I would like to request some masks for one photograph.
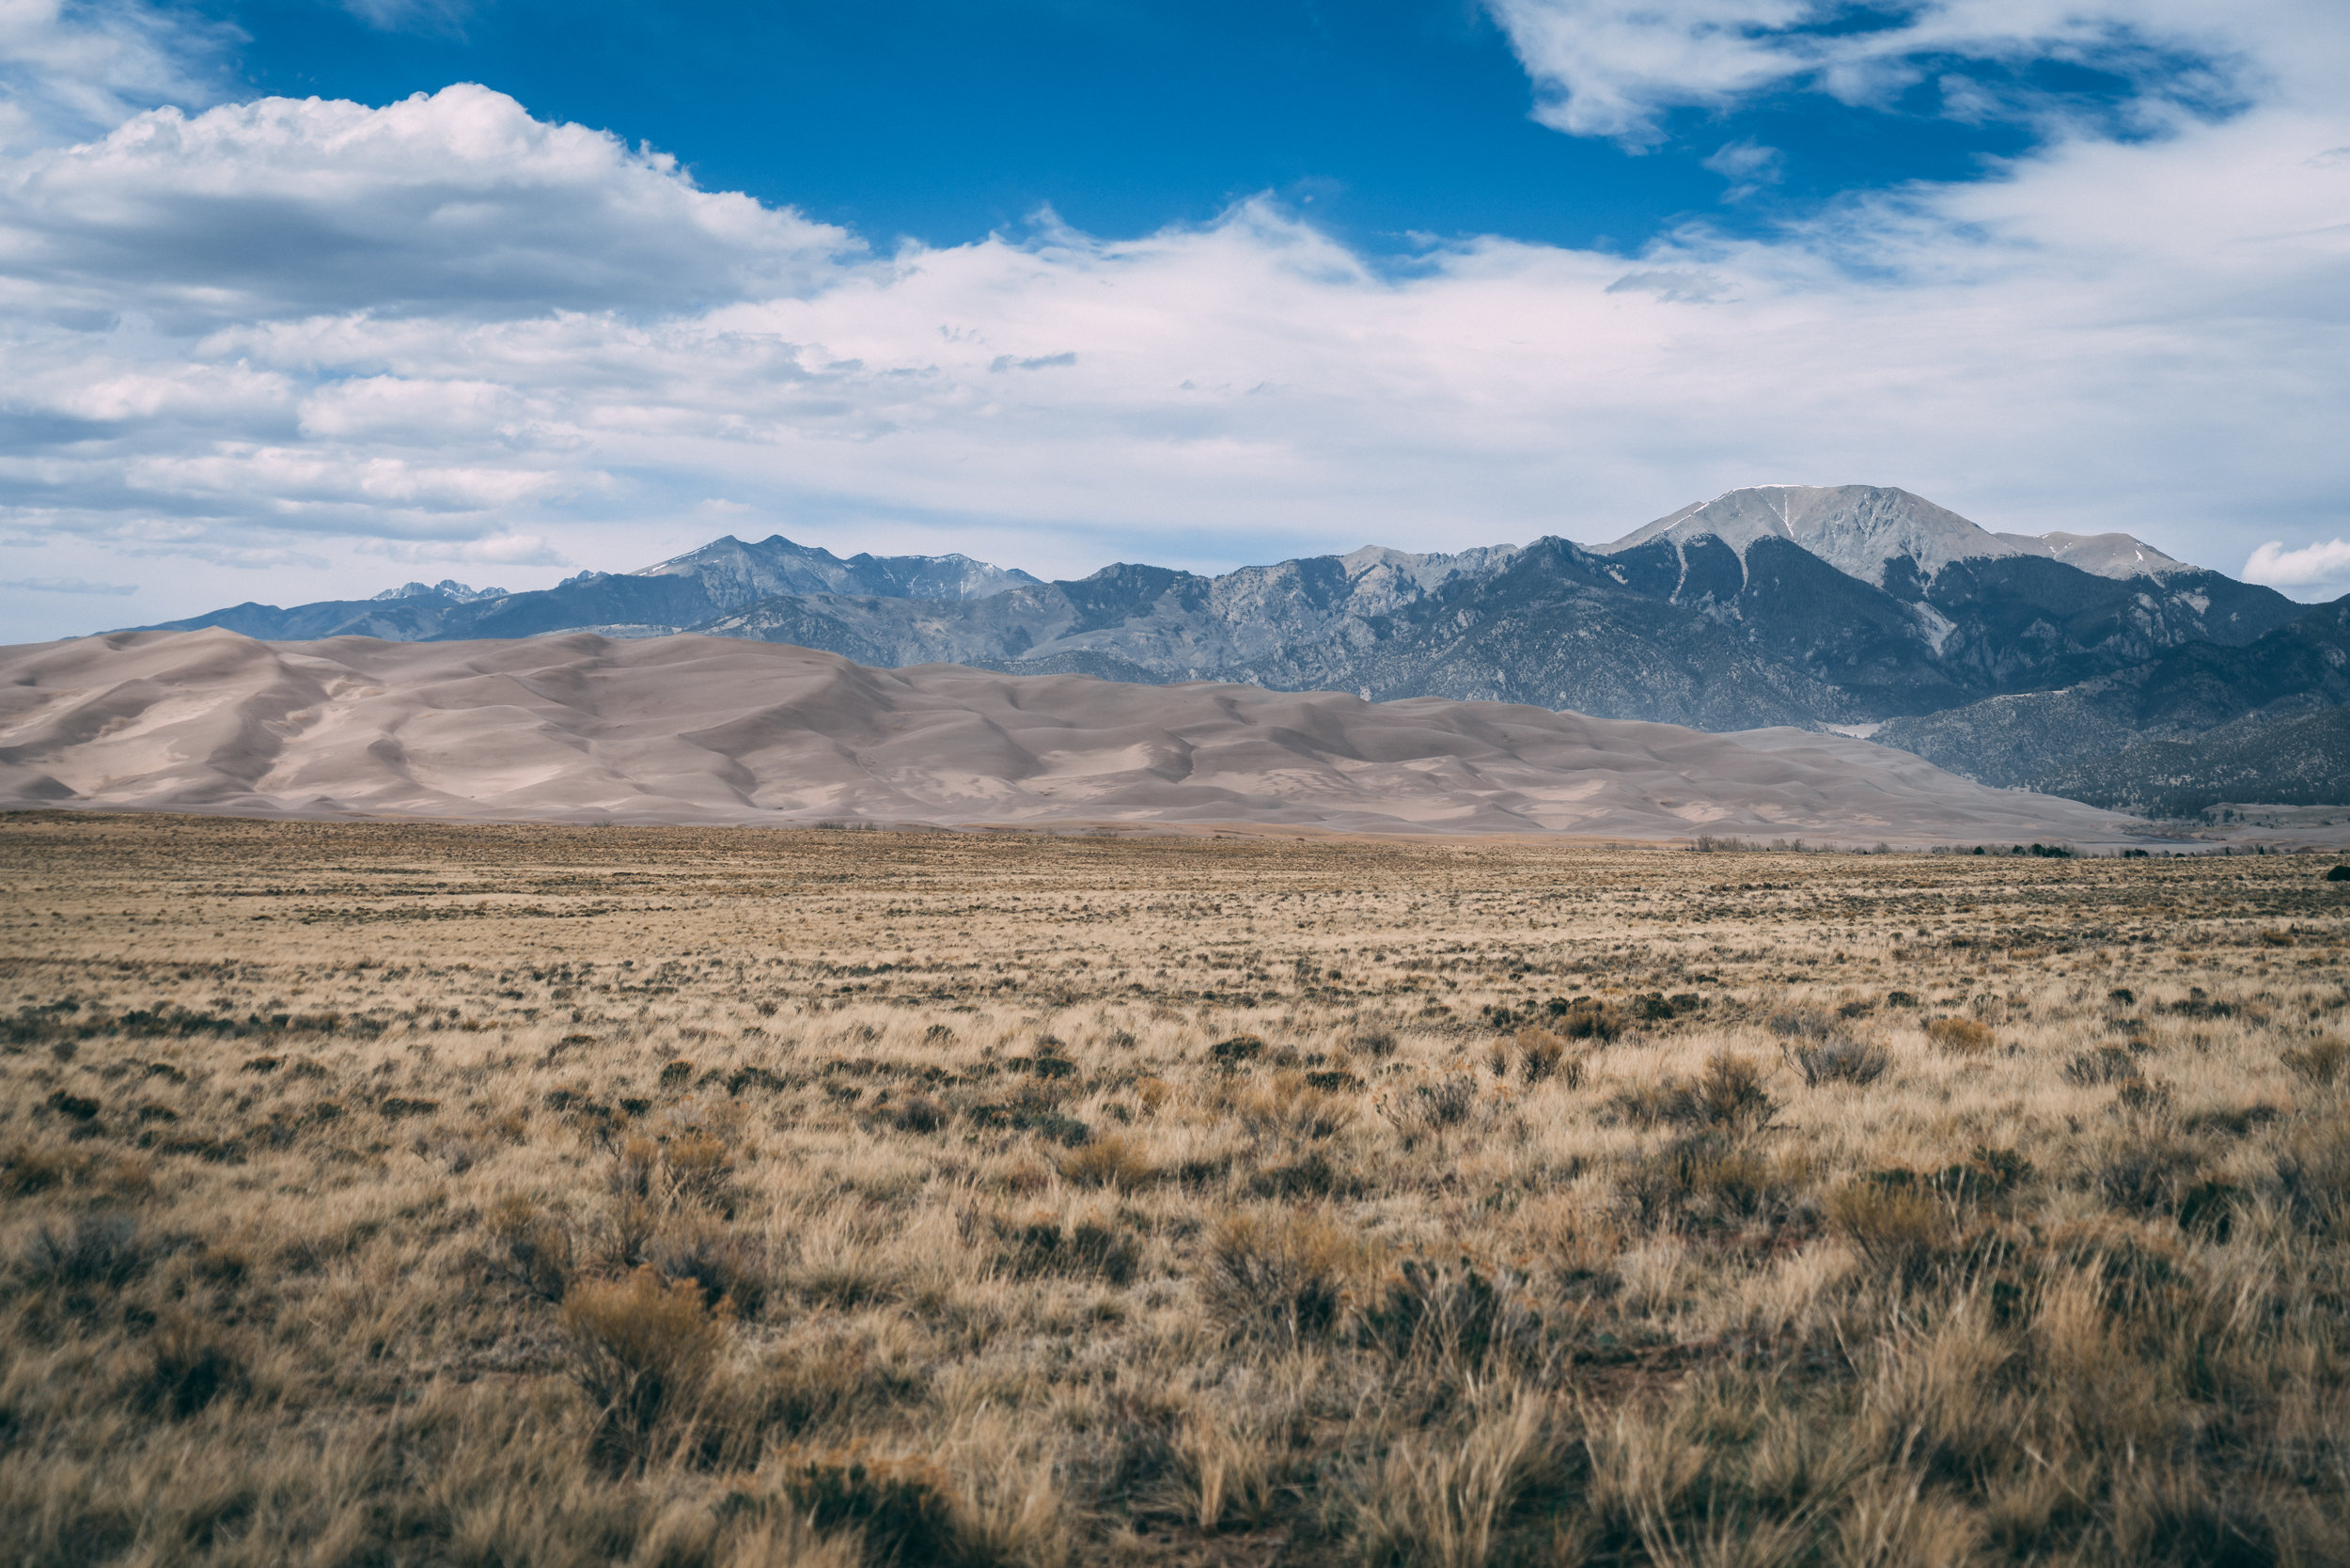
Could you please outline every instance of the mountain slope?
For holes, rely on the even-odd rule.
[[[1982,789],[1904,755],[1837,736],[1778,730],[1731,736],[1516,706],[1433,699],[1376,705],[1341,693],[1294,694],[1209,682],[1142,688],[1068,677],[1015,677],[949,665],[880,671],[804,649],[695,636],[613,640],[582,634],[524,641],[418,644],[348,638],[287,646],[214,631],[116,635],[0,651],[0,803],[319,816],[356,813],[524,821],[781,823],[854,818],[922,822],[1262,823],[1375,831],[1567,832],[1668,839],[1698,832],[1903,841],[2127,840],[2127,821],[2067,800]]]
[[[1888,722],[1874,738],[1988,783],[2011,785],[2060,777],[2102,780],[2093,786],[2107,792],[2154,788],[2173,763],[2154,753],[2128,767],[2154,767],[2142,785],[2124,785],[2110,768],[2084,774],[2076,766],[2157,743],[2186,741],[2253,715],[2288,714],[2350,703],[2350,596],[2307,611],[2242,649],[2195,643],[2168,650],[2139,665],[2061,690],[1998,697],[1944,712]]]
[[[2186,741],[2158,741],[2134,746],[2114,755],[2062,766],[2035,782],[2047,792],[2137,814],[2173,819],[2191,818],[2220,803],[2309,806],[2350,805],[2350,706],[2291,716],[2250,715]]]

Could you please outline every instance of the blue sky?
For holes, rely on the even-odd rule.
[[[947,246],[1025,223],[1042,207],[1086,232],[1115,238],[1210,220],[1234,201],[1267,191],[1314,211],[1316,221],[1364,250],[1410,253],[1417,234],[1482,234],[1630,252],[1695,213],[1752,229],[1850,190],[1975,176],[1986,158],[2022,152],[2043,134],[2024,118],[1952,119],[1932,82],[1867,106],[1841,105],[1792,87],[1720,109],[1680,108],[1653,146],[1560,133],[1534,120],[1535,89],[1492,13],[1466,0],[1007,0],[882,6],[564,3],[505,0],[467,7],[346,8],[282,1],[206,8],[247,39],[233,51],[236,78],[257,94],[321,95],[381,103],[463,80],[496,86],[540,117],[594,126],[679,155],[705,187],[743,191],[886,242],[902,235]],[[2028,68],[2048,98],[2094,114],[2148,89],[2118,73],[2047,60]],[[1756,199],[1722,200],[1742,180],[1705,166],[1724,146],[1752,142],[1778,149],[1778,180]],[[1972,64],[1973,71],[2006,80],[2014,71]]]
[[[0,616],[26,637],[172,617],[224,603],[360,594],[413,575],[540,587],[584,566],[626,570],[728,531],[880,551],[960,551],[1059,576],[1129,558],[1211,569],[1375,541],[1427,550],[1562,535],[1601,540],[1742,482],[1903,484],[1998,530],[2128,530],[2177,555],[2321,598],[2350,581],[2350,15],[2334,0],[1364,0],[1352,4],[1046,0],[840,7],[467,0],[0,0]]]

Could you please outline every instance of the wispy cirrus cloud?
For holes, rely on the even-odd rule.
[[[0,153],[102,134],[138,110],[164,103],[197,104],[212,102],[220,84],[218,55],[236,36],[233,29],[188,14],[128,1],[70,4],[65,0],[0,0]]]
[[[127,596],[138,592],[137,585],[97,582],[76,577],[0,579],[0,588],[43,594],[58,594],[75,596]]]
[[[1912,0],[1861,7],[1843,0],[1486,0],[1541,93],[1536,118],[1570,134],[1612,136],[1638,146],[1658,144],[1669,111],[1688,107],[1720,110],[1776,92],[1815,92],[1849,105],[1884,105],[1921,84],[1936,89],[1944,112],[1962,119],[2092,117],[2109,127],[2146,128],[2177,113],[2244,103],[2256,89],[2258,70],[2232,22],[2316,8],[2309,0],[2248,0],[2234,18],[2191,0]],[[2092,70],[2105,80],[2102,92],[2066,94],[2037,71],[2051,64]]]

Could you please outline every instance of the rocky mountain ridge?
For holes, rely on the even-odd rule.
[[[2071,687],[2131,668],[2170,649],[2245,646],[2301,611],[2280,594],[2182,563],[2124,535],[2000,535],[1898,488],[1784,486],[1744,489],[1679,510],[1609,543],[1587,547],[1555,537],[1443,555],[1371,548],[1210,575],[1124,562],[1080,579],[1049,583],[959,557],[838,557],[777,537],[751,543],[728,538],[630,574],[585,573],[552,589],[467,601],[444,593],[283,609],[249,604],[164,626],[219,626],[273,640],[353,635],[426,641],[588,632],[632,637],[684,631],[815,648],[884,668],[948,662],[1015,673],[1074,673],[1143,683],[1218,679],[1285,690],[1340,689],[1371,700],[1418,697],[1499,700],[1716,729],[1865,723],[1924,715],[2009,695]]]

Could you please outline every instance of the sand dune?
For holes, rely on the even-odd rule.
[[[619,641],[586,635],[499,642],[406,644],[357,638],[275,645],[213,631],[122,635],[0,650],[0,805],[594,823],[1251,823],[1355,831],[1573,833],[1657,839],[1707,833],[1904,842],[2126,839],[2125,819],[2057,798],[1978,787],[1909,755],[1839,736],[1777,729],[1726,735],[1509,705],[1426,698],[1374,704],[1340,693],[1282,693],[1213,682],[1146,688],[1073,677],[1013,677],[950,665],[882,671],[793,647],[691,636]]]

